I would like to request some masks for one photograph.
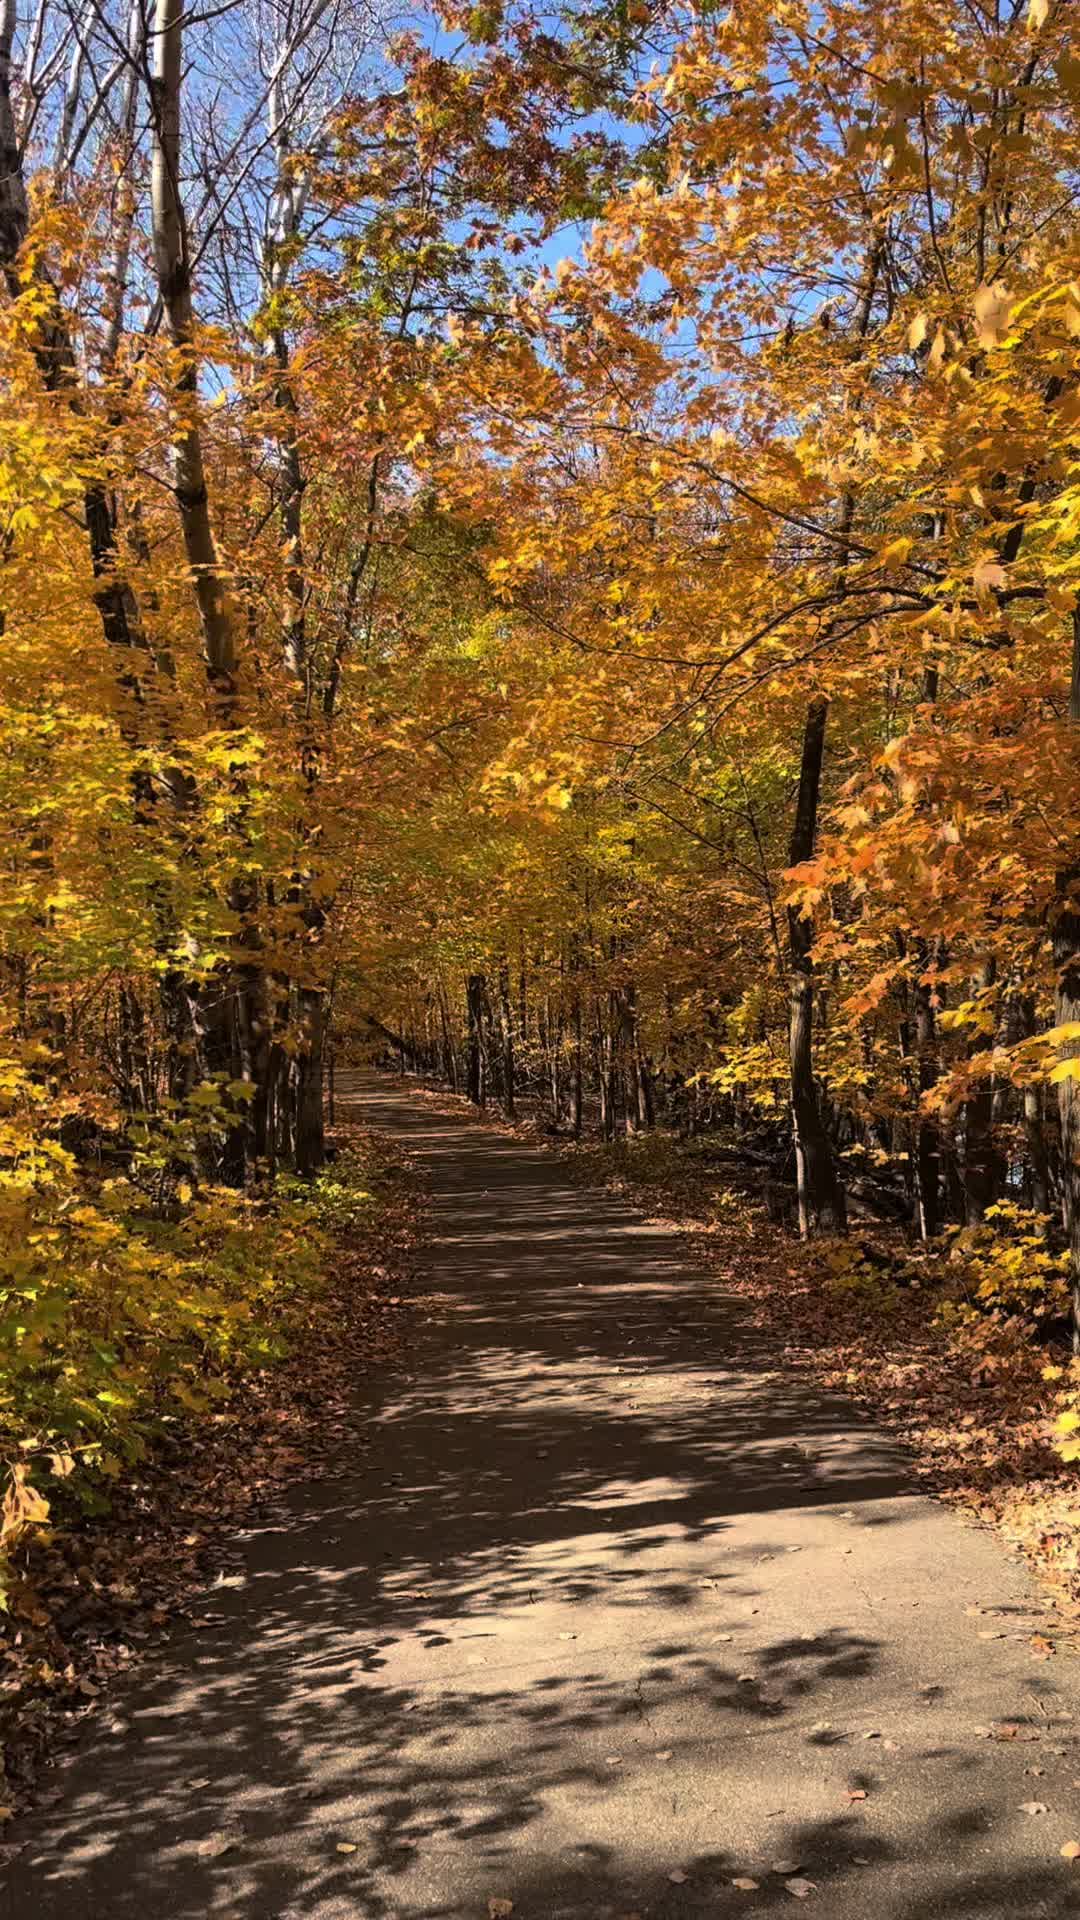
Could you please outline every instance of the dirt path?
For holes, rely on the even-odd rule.
[[[412,1372],[358,1407],[356,1460],[342,1480],[296,1488],[282,1522],[247,1539],[244,1579],[213,1591],[202,1630],[173,1644],[169,1665],[99,1720],[8,1877],[0,1910],[23,1920],[199,1920],[214,1914],[265,1920],[483,1920],[512,1900],[515,1920],[590,1920],[794,1912],[798,1897],[828,1920],[984,1920],[1080,1913],[1080,1876],[1058,1854],[1080,1831],[1080,1665],[1034,1660],[1027,1642],[1040,1602],[992,1540],[912,1492],[891,1447],[846,1407],[786,1381],[734,1305],[680,1257],[679,1243],[606,1196],[571,1189],[548,1156],[370,1079],[355,1087],[365,1123],[391,1127],[418,1157],[432,1191],[434,1317],[418,1329]],[[1020,1723],[1021,1739],[990,1740],[978,1730],[1003,1719]]]

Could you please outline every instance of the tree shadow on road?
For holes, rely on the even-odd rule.
[[[900,1681],[854,1587],[851,1618],[824,1611],[812,1571],[792,1590],[793,1556],[825,1545],[840,1562],[858,1534],[901,1536],[919,1512],[900,1456],[844,1403],[785,1378],[773,1354],[705,1275],[685,1266],[676,1238],[559,1184],[549,1162],[498,1136],[389,1103],[434,1180],[432,1274],[442,1304],[420,1338],[411,1374],[357,1400],[357,1426],[374,1444],[336,1480],[293,1490],[275,1522],[249,1540],[245,1576],[209,1595],[200,1626],[173,1643],[168,1670],[136,1687],[75,1755],[58,1808],[35,1818],[0,1908],[12,1920],[243,1915],[254,1919],[487,1920],[489,1900],[512,1900],[516,1920],[677,1919],[722,1911],[793,1911],[785,1878],[816,1881],[817,1912],[920,1920],[1070,1913],[1063,1864],[1020,1874],[987,1853],[988,1748],[950,1739],[950,1687],[924,1685],[919,1733],[887,1765],[869,1750]],[[1036,1711],[1054,1711],[1054,1681],[1042,1677]],[[761,1881],[753,1895],[730,1886],[740,1875]]]

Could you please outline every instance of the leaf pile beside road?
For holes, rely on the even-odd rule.
[[[88,1517],[70,1512],[26,1544],[0,1628],[0,1734],[4,1758],[0,1781],[0,1821],[27,1804],[44,1762],[66,1743],[89,1712],[108,1709],[109,1686],[177,1626],[198,1630],[206,1612],[208,1588],[229,1578],[236,1528],[264,1516],[282,1489],[298,1478],[341,1471],[365,1440],[353,1404],[356,1379],[372,1367],[396,1360],[402,1348],[411,1289],[411,1259],[420,1233],[418,1193],[407,1168],[383,1138],[345,1129],[338,1134],[340,1181],[363,1186],[364,1209],[342,1208],[333,1264],[321,1289],[299,1303],[290,1323],[287,1354],[275,1365],[241,1377],[216,1412],[200,1412],[162,1438],[137,1470],[117,1481],[107,1510]]]

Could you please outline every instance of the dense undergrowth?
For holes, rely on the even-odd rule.
[[[198,1088],[185,1113],[165,1127],[146,1119],[109,1140],[109,1155],[87,1161],[35,1128],[34,1083],[14,1066],[8,1074],[0,1189],[0,1446],[11,1468],[0,1520],[0,1581],[25,1536],[55,1517],[103,1510],[112,1484],[144,1459],[149,1448],[186,1420],[204,1418],[227,1401],[245,1372],[278,1362],[324,1286],[336,1240],[360,1229],[373,1203],[363,1162],[352,1154],[337,1160],[310,1183],[288,1177],[249,1191],[198,1182],[199,1139],[219,1107],[219,1088]]]

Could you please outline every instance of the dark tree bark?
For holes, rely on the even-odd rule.
[[[499,977],[499,994],[502,1030],[502,1094],[504,1111],[508,1119],[516,1118],[515,1081],[516,1069],[509,967],[505,957],[500,964]]]
[[[609,1141],[614,1138],[616,1101],[616,1063],[613,1033],[610,1022],[604,1021],[603,1000],[598,994],[596,1006],[596,1051],[601,1133],[604,1140]]]
[[[1080,1354],[1080,1078],[1075,1070],[1066,1072],[1057,1084],[1061,1129],[1063,1214],[1069,1249],[1074,1353]],[[1059,1027],[1080,1023],[1080,857],[1057,875],[1057,895],[1052,927],[1053,956],[1057,972],[1055,1024]],[[1069,718],[1074,735],[1074,755],[1080,763],[1080,609],[1073,613],[1072,655]],[[1080,1038],[1063,1041],[1060,1051],[1062,1062],[1080,1062]]]
[[[990,1076],[982,1076],[973,1095],[965,1102],[963,1176],[965,1219],[968,1225],[977,1225],[1000,1193],[1003,1170],[994,1135],[994,1087]],[[984,990],[993,984],[995,971],[993,963],[988,961],[980,969],[973,984],[976,991]],[[971,1057],[977,1060],[992,1044],[994,1035],[980,1035],[971,1050]]]
[[[925,1097],[936,1083],[938,1075],[938,1059],[936,1019],[932,988],[924,979],[916,980],[914,999],[919,1105],[916,1129],[915,1176],[915,1195],[920,1238],[925,1241],[934,1237],[941,1229],[941,1154],[938,1127],[926,1114],[923,1108]],[[921,943],[920,960],[924,970],[929,962],[926,948]]]
[[[467,1065],[467,1091],[469,1099],[478,1107],[486,1104],[486,1077],[484,1051],[484,1032],[485,982],[483,974],[470,974],[467,981],[467,1016],[468,1038]]]
[[[805,1238],[816,1232],[842,1232],[846,1225],[846,1210],[831,1145],[822,1117],[813,1070],[814,978],[812,955],[813,928],[810,920],[789,907],[788,914],[790,989],[789,1043],[792,1117],[796,1154],[800,1232]],[[789,854],[789,866],[796,867],[811,858],[816,834],[828,704],[820,695],[812,701],[806,717],[795,816]]]

